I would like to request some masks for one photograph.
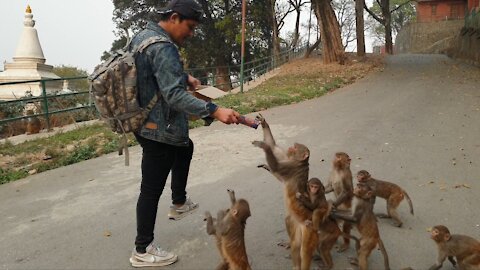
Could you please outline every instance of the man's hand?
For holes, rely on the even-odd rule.
[[[194,77],[190,75],[188,75],[187,84],[189,89],[187,90],[191,91],[195,91],[201,84],[200,80],[199,80]]]
[[[212,117],[226,124],[238,123],[238,119],[240,116],[241,115],[237,112],[231,109],[225,108],[220,108],[219,106],[215,112],[211,114]]]

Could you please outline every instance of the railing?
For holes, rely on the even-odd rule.
[[[467,13],[467,14],[465,17],[465,28],[480,29],[480,10],[476,11],[474,10],[476,9],[472,9],[471,12]]]
[[[8,123],[16,121],[38,117],[44,118],[45,126],[47,130],[51,130],[51,119],[52,115],[74,111],[89,110],[92,115],[96,115],[95,107],[90,97],[88,89],[74,89],[78,92],[60,94],[54,93],[47,87],[47,83],[59,81],[67,81],[86,80],[86,77],[73,77],[69,78],[48,79],[21,81],[0,83],[0,87],[7,85],[17,85],[22,88],[21,84],[34,83],[39,83],[41,86],[41,94],[37,96],[24,97],[12,100],[0,101],[0,137],[2,137],[2,128]],[[240,85],[240,65],[234,65],[232,66],[188,69],[185,71],[205,83],[223,89]],[[267,57],[255,60],[245,63],[244,73],[244,83],[251,81],[289,61],[291,59],[298,57],[305,52],[306,46],[302,46],[294,50],[291,49],[282,53],[277,57]],[[220,77],[225,76],[216,73],[220,69],[227,70],[230,80],[228,80],[230,85],[226,87],[225,83],[218,83]],[[35,113],[29,115],[25,115],[25,106],[30,103],[36,107]]]

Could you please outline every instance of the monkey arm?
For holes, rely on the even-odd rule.
[[[333,212],[331,212],[331,216],[336,219],[341,219],[350,222],[354,223],[358,223],[358,219],[354,216],[341,214]]]
[[[331,192],[333,191],[333,187],[331,181],[329,181],[325,187],[325,192],[326,194]]]
[[[318,206],[318,204],[316,203],[312,203],[310,199],[304,195],[301,195],[297,197],[297,199],[303,206],[312,211],[314,211]]]
[[[428,269],[431,270],[437,270],[441,268],[443,264],[443,263],[447,257],[447,255],[446,253],[439,250],[438,259],[437,257],[437,262]]]
[[[229,195],[231,202],[232,205],[234,205],[236,201],[235,193],[234,190],[228,189],[227,190],[227,191]]]
[[[216,233],[215,227],[214,224],[214,220],[211,215],[208,211],[205,213],[207,224],[206,226],[207,234],[211,235],[215,235]]]
[[[272,148],[268,145],[266,145],[266,147],[262,149],[264,149],[266,156],[267,163],[269,167],[271,172],[275,172],[278,171],[279,165],[279,163],[273,152]]]
[[[333,203],[334,208],[335,207],[339,207],[337,206],[340,205],[345,202],[350,198],[353,196],[353,191],[345,189],[338,197]]]

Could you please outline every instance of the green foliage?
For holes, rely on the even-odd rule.
[[[54,73],[60,77],[63,78],[80,77],[84,77],[88,76],[88,71],[72,66],[62,65],[60,66],[55,66],[53,69],[53,73]],[[70,90],[79,91],[85,91],[89,89],[89,85],[87,79],[76,79],[74,80],[69,80],[69,88]]]
[[[95,148],[91,145],[83,145],[76,147],[74,151],[63,158],[61,160],[59,163],[63,166],[73,164],[82,161],[90,159],[97,156],[96,155]]]
[[[225,1],[213,0],[198,0],[204,9],[205,21],[199,25],[194,37],[189,40],[182,55],[188,68],[232,65],[240,62],[241,5],[242,0]],[[114,8],[114,21],[117,26],[118,39],[113,42],[110,52],[105,52],[101,59],[107,59],[111,52],[122,47],[126,42],[126,31],[138,32],[145,26],[148,20],[158,22],[159,18],[157,12],[166,5],[168,1],[146,0],[113,0]],[[259,58],[270,55],[271,29],[268,12],[269,0],[247,1],[249,13],[247,11],[247,32],[248,38],[246,42],[246,62],[254,57]]]
[[[390,11],[395,10],[391,13],[392,35],[396,36],[403,26],[408,22],[416,20],[416,10],[414,1],[406,0],[390,0]],[[366,23],[367,27],[373,35],[376,40],[383,42],[385,34],[385,28],[377,21],[371,16],[368,16]],[[374,2],[370,9],[377,17],[382,18],[381,8],[378,2]]]
[[[28,176],[28,172],[21,170],[17,171],[5,169],[0,168],[0,184],[4,184],[9,182],[24,178],[27,176]]]

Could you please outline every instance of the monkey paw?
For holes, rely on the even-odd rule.
[[[310,220],[305,220],[304,224],[306,225],[304,226],[310,227],[312,225],[312,221]]]
[[[262,148],[264,148],[266,144],[262,141],[253,141],[252,144],[257,147]]]

